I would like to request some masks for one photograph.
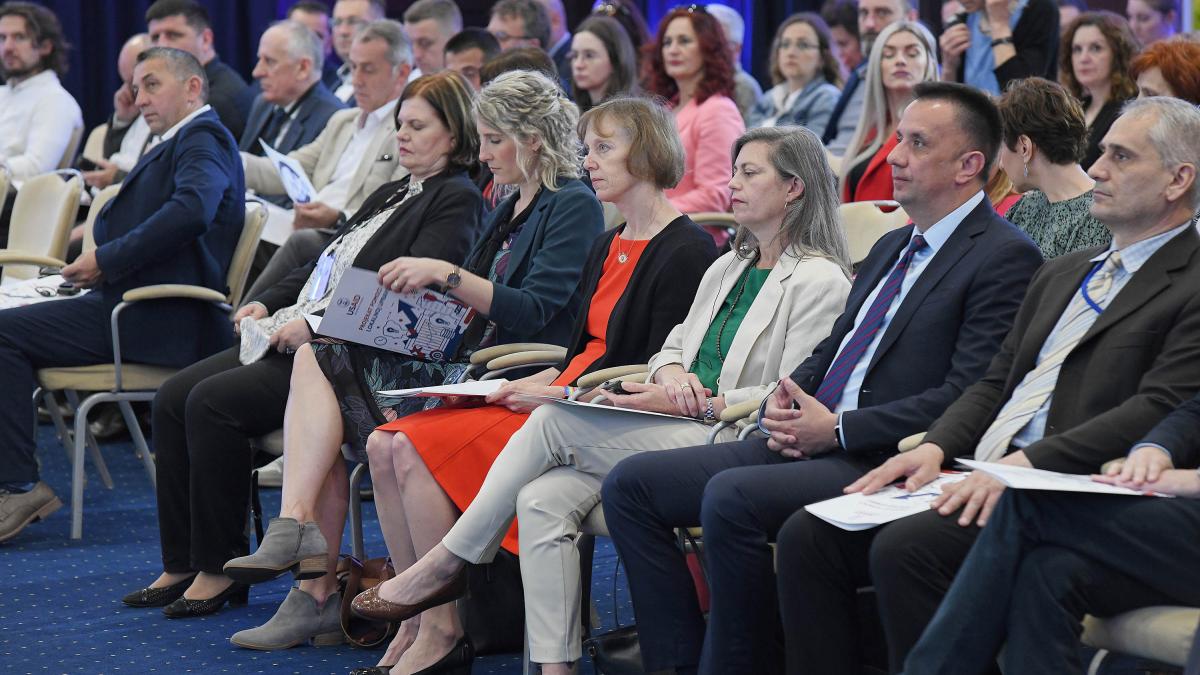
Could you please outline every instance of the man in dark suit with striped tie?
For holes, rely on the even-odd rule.
[[[825,340],[764,403],[761,425],[770,438],[637,455],[620,463],[605,482],[602,499],[609,528],[628,570],[646,670],[675,668],[677,672],[766,673],[776,670],[781,659],[772,639],[776,628],[773,557],[768,545],[786,518],[804,505],[830,497],[893,454],[900,439],[924,429],[979,377],[1000,347],[1029,280],[1042,258],[1030,240],[995,212],[982,191],[1000,146],[998,111],[986,95],[959,85],[924,83],[898,123],[899,144],[890,156],[896,196],[914,223],[883,236],[860,267],[844,311]],[[681,553],[672,545],[671,527],[703,525],[712,601],[707,633]]]

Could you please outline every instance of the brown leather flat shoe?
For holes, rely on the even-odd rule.
[[[464,567],[459,573],[440,588],[434,590],[427,598],[411,605],[390,602],[380,597],[378,585],[359,594],[353,599],[351,607],[354,614],[367,619],[399,622],[415,616],[428,609],[454,601],[465,595],[468,587],[468,568]]]

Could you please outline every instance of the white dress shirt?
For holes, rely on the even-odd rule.
[[[22,181],[57,169],[65,154],[74,132],[82,129],[83,124],[80,108],[74,98],[62,87],[57,75],[52,70],[46,70],[21,81],[0,86],[0,165],[6,166],[12,177]]]
[[[315,201],[322,202],[340,211],[344,211],[348,195],[349,188],[355,174],[379,128],[393,113],[399,98],[361,117],[355,132],[343,150],[329,182],[317,193]],[[346,213],[347,219],[352,214]]]
[[[108,158],[108,161],[117,166],[119,170],[129,173],[136,164],[145,150],[149,150],[152,146],[148,143],[152,132],[140,113],[130,124],[122,140],[119,150]]]

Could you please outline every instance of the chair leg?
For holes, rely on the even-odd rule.
[[[83,427],[86,446],[104,485],[108,489],[113,489],[114,485],[101,452],[98,442],[85,423]],[[78,433],[79,426],[78,421],[81,406],[77,393],[73,390],[65,390],[65,394],[70,404],[76,411],[76,422],[75,427]]]
[[[360,492],[362,482],[369,465],[365,463],[358,463],[352,471],[350,477],[350,508],[352,543],[352,553],[355,558],[361,561],[366,559],[362,519],[362,500]]]
[[[118,404],[132,439],[136,453],[142,461],[149,477],[152,486],[156,487],[156,476],[155,465],[143,433],[129,401],[121,399]]]
[[[91,396],[76,407],[74,423],[74,461],[72,479],[72,512],[71,539],[81,539],[82,535],[84,460],[84,448],[89,414],[92,407],[99,402],[96,396]]]

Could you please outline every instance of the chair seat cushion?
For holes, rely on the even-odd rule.
[[[1164,663],[1179,666],[1184,666],[1200,619],[1200,608],[1159,606],[1138,609],[1105,619],[1087,616],[1084,622],[1083,642],[1090,646],[1139,657],[1148,658]]]
[[[44,389],[51,390],[103,391],[113,389],[115,385],[115,368],[111,363],[87,366],[47,368],[37,371],[37,380]],[[125,364],[122,368],[122,389],[127,390],[157,390],[163,382],[179,371],[171,368],[131,364]]]
[[[585,517],[581,523],[581,532],[595,536],[609,536],[609,532],[606,525],[602,504],[596,504]]]

